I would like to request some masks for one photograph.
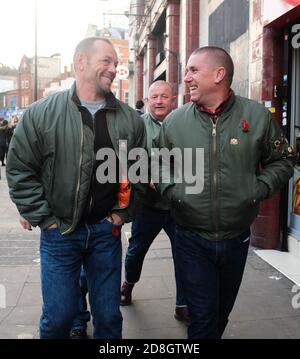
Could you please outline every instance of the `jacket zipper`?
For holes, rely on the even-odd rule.
[[[214,235],[216,239],[218,239],[219,233],[219,212],[218,189],[218,165],[217,142],[217,131],[216,129],[217,125],[218,117],[215,117],[215,123],[211,117],[212,127],[212,215],[214,230],[215,231]]]
[[[88,213],[91,213],[92,208],[93,204],[93,196],[94,180],[94,171],[95,163],[96,159],[94,159],[92,175],[91,183],[90,196],[89,206]],[[95,142],[96,131],[95,126],[95,115],[93,119],[92,118],[93,124],[94,141]]]
[[[110,126],[111,126],[111,121],[108,120],[108,116],[107,119],[107,125],[108,131],[116,156],[120,162],[119,154],[120,149],[119,148],[120,143],[118,143],[119,140],[116,135],[114,131]],[[120,163],[119,164],[119,170],[120,168]],[[119,176],[120,178],[120,174],[119,172]]]
[[[75,199],[75,205],[73,217],[73,221],[69,229],[68,229],[61,234],[63,235],[67,234],[73,230],[78,205],[77,203],[79,190],[80,186],[81,175],[81,171],[83,152],[83,126],[82,121],[80,122],[81,128],[80,149],[81,149],[80,155],[79,166],[79,172],[77,185]]]

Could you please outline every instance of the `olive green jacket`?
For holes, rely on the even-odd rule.
[[[178,148],[183,155],[184,149],[190,148],[194,157],[185,158],[182,154],[183,161],[182,167],[186,166],[191,174],[195,174],[198,168],[200,188],[199,193],[189,193],[193,185],[183,176],[183,183],[175,183],[174,176],[169,183],[161,183],[157,186],[161,194],[170,200],[176,221],[180,225],[208,239],[219,239],[234,238],[248,229],[256,216],[258,212],[260,201],[270,196],[284,186],[292,175],[294,154],[276,122],[272,119],[269,111],[261,104],[233,94],[225,109],[214,124],[207,113],[200,111],[194,103],[189,103],[172,112],[163,122],[157,146],[171,149]],[[196,148],[205,150],[202,158],[199,151],[196,161]],[[163,162],[161,168],[163,172],[168,170],[167,165]]]
[[[81,218],[87,202],[95,157],[94,150],[94,134],[92,129],[83,123],[80,111],[72,99],[75,85],[69,90],[55,94],[39,101],[30,106],[24,113],[22,118],[16,129],[10,145],[6,169],[10,195],[21,215],[33,225],[45,228],[52,224],[57,223],[62,234],[71,233],[77,226]],[[127,140],[128,152],[131,148],[138,147],[146,148],[146,134],[144,125],[136,111],[116,99],[117,109],[107,108],[106,114],[108,129],[116,154],[119,150],[119,140]],[[130,221],[130,206],[123,210],[125,220]],[[144,190],[138,185],[133,185],[131,195],[134,200],[136,190]],[[129,168],[132,162],[128,162]]]
[[[148,113],[141,116],[145,124],[147,136],[147,144],[148,154],[151,159],[152,150],[155,146],[155,142],[159,135],[161,127],[161,123],[157,120],[152,117],[150,113]],[[144,205],[159,209],[166,210],[170,210],[170,202],[165,199],[163,199],[159,192],[149,187],[149,188],[145,196],[141,200]]]

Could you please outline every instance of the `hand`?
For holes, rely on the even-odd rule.
[[[122,225],[123,223],[121,218],[118,214],[114,213],[112,213],[111,216],[107,217],[107,220],[113,224],[116,225]]]
[[[24,228],[22,229],[26,229],[31,231],[32,229],[32,227],[30,223],[24,218],[20,216],[19,221],[21,225]]]
[[[53,229],[58,228],[57,224],[55,223],[46,228],[47,229]]]

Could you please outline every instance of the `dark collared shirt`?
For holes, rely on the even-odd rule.
[[[201,105],[197,105],[197,108],[199,111],[207,113],[211,119],[215,122],[216,118],[224,111],[228,104],[234,92],[230,89],[229,93],[227,97],[218,107],[215,111],[213,111]]]

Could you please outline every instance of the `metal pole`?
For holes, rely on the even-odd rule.
[[[35,0],[35,44],[34,69],[34,101],[37,101],[38,99],[38,66],[37,47],[37,0]]]

